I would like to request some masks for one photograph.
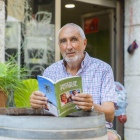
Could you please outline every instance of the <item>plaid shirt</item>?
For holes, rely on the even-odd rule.
[[[110,101],[115,103],[116,104],[117,102],[116,97],[115,87],[112,69],[111,68],[108,64],[98,59],[90,57],[88,54],[88,53],[85,52],[85,57],[81,64],[81,68],[80,69],[77,73],[76,76],[82,76],[83,92],[83,93],[87,93],[91,95],[95,104],[101,105],[104,102]],[[64,64],[64,60],[60,60],[59,62],[55,63],[50,66],[44,71],[43,76],[47,77],[53,80],[54,82],[60,79],[68,77],[71,77],[72,75],[66,71],[66,68]],[[110,128],[113,126],[112,123],[106,122],[106,127]]]

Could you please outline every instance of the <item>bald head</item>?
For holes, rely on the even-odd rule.
[[[59,30],[58,35],[58,43],[59,41],[59,36],[62,29],[63,31],[63,28],[68,27],[72,27],[76,29],[79,33],[82,39],[82,40],[86,39],[85,34],[82,28],[79,26],[73,23],[69,23],[65,25]]]

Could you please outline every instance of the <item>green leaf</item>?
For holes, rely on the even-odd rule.
[[[0,64],[0,77],[2,77],[6,75],[6,71],[7,69],[5,64],[1,63]]]
[[[15,90],[14,93],[14,98],[16,106],[17,107],[31,107],[30,104],[30,95],[31,95],[33,91],[37,91],[39,90],[38,85],[38,83],[36,79],[27,79],[29,80],[24,80],[23,83],[25,86],[25,88],[24,89],[20,89],[20,88]]]

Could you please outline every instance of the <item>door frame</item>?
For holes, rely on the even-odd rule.
[[[110,26],[110,64],[112,68],[113,72],[115,72],[115,62],[114,64],[115,60],[114,62],[115,58],[114,54],[115,48],[115,43],[114,45],[115,41],[115,37],[114,30],[115,25],[114,18],[114,10],[112,9],[107,9],[109,10],[104,10],[90,13],[84,14],[81,16],[81,20],[83,31],[84,29],[84,19],[86,18],[95,17],[107,14],[109,14]]]
[[[88,3],[98,5],[104,6],[112,8],[116,8],[116,1],[118,0],[74,0],[76,1]]]
[[[60,50],[58,42],[58,33],[61,27],[61,0],[55,0],[55,62],[59,61],[60,59]]]

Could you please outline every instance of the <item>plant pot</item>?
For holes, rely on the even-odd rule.
[[[4,91],[0,89],[0,108],[5,108],[7,103],[8,98],[6,92],[4,92]]]

